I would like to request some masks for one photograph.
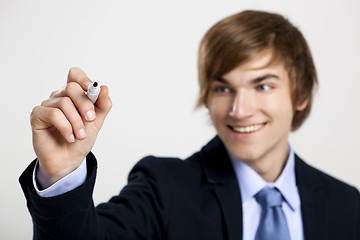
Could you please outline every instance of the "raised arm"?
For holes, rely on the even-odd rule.
[[[108,88],[102,85],[99,97],[94,106],[84,93],[92,82],[84,72],[78,68],[70,68],[66,86],[63,88],[53,92],[48,99],[42,102],[40,106],[36,106],[31,113],[31,123],[34,149],[39,161],[39,168],[37,172],[37,178],[41,188],[46,188],[63,177],[70,173],[80,165],[82,161],[91,150],[94,144],[97,135],[112,105],[111,101],[108,95]]]

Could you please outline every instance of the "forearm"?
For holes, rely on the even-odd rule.
[[[95,209],[92,198],[95,180],[96,170],[96,161],[94,155],[90,154],[87,157],[87,163],[88,175],[86,181],[78,187],[70,191],[55,197],[40,197],[37,193],[31,180],[35,163],[34,161],[25,171],[19,179],[26,197],[28,208],[33,219],[35,239],[162,239],[162,235],[164,230],[165,217],[164,206],[169,204],[169,199],[168,195],[169,191],[168,180],[164,177],[168,175],[155,173],[158,171],[165,172],[164,167],[157,167],[157,161],[148,160],[142,161],[136,165],[130,174],[128,185],[121,191],[120,195],[115,196],[107,203],[101,204]]]
[[[98,223],[95,209],[92,198],[93,189],[95,181],[96,169],[96,162],[95,158],[91,153],[87,158],[88,176],[84,184],[68,192],[56,197],[47,197],[45,198],[38,195],[31,180],[35,163],[36,162],[31,163],[29,167],[23,173],[20,178],[20,182],[26,197],[28,208],[33,220],[34,228],[34,239],[100,239],[101,231],[99,231]]]

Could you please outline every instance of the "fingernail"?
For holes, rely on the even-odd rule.
[[[69,138],[70,142],[75,142],[75,137],[72,133]]]
[[[86,133],[84,129],[80,129],[78,133],[80,138],[85,138],[86,137]]]
[[[85,81],[84,84],[87,88],[91,83],[91,81]]]
[[[95,119],[96,115],[94,111],[93,110],[89,110],[86,114],[86,120],[91,121]]]

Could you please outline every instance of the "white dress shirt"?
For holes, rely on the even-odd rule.
[[[281,174],[275,182],[271,183],[266,182],[259,174],[244,162],[233,157],[229,150],[228,153],[231,159],[238,182],[242,201],[243,217],[243,239],[254,239],[260,221],[261,213],[261,205],[256,200],[254,195],[266,186],[275,187],[280,191],[285,199],[282,205],[282,208],[285,215],[292,240],[303,240],[303,228],[300,204],[300,197],[296,183],[295,172],[295,157],[293,151],[289,143],[289,155],[285,166]]]

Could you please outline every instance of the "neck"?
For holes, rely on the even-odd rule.
[[[266,158],[267,159],[263,159],[253,162],[247,163],[250,167],[254,169],[266,182],[275,182],[281,174],[286,164],[289,154],[289,150],[287,145],[286,143],[286,148],[278,153]]]

